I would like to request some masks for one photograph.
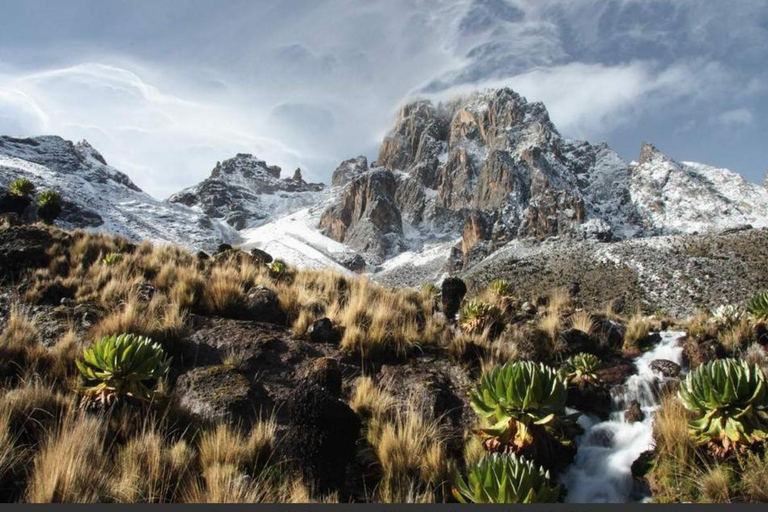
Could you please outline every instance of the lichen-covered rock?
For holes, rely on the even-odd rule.
[[[232,421],[243,420],[254,417],[258,413],[259,405],[255,401],[251,388],[251,384],[246,377],[231,367],[223,365],[195,367],[178,378],[175,388],[175,392],[179,399],[179,404],[189,410],[195,416],[205,420],[223,420]]]
[[[287,317],[280,304],[279,298],[276,292],[260,284],[252,289],[247,293],[244,318],[255,321],[284,325],[286,321]]]

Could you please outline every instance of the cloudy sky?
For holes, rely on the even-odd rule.
[[[361,153],[373,157],[400,104],[413,97],[441,98],[478,88],[510,86],[530,99],[544,101],[563,136],[608,142],[628,161],[636,158],[642,141],[651,141],[672,157],[730,168],[761,184],[768,166],[768,6],[764,0],[307,0],[106,0],[0,0],[0,133],[18,136],[56,134],[72,140],[86,139],[145,190],[162,198],[207,176],[215,162],[245,151],[282,166],[286,175],[300,165],[308,178],[327,182],[338,161]]]

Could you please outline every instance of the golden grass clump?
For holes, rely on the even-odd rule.
[[[388,417],[394,412],[397,402],[395,398],[388,392],[384,390],[376,384],[372,378],[368,376],[362,376],[357,381],[349,403],[350,407],[366,422],[371,420],[380,421]]]
[[[730,489],[731,485],[730,472],[725,466],[719,465],[708,468],[698,479],[701,494],[706,502],[717,503],[726,503],[730,501]]]
[[[624,350],[635,350],[640,348],[640,342],[648,336],[652,326],[651,320],[640,312],[637,312],[632,316],[627,324],[624,338],[623,347]]]
[[[128,333],[148,337],[157,342],[164,342],[177,340],[183,337],[187,330],[187,313],[176,304],[170,303],[164,296],[156,295],[147,302],[137,295],[133,295],[124,303],[109,313],[94,326],[91,332],[91,336],[96,339],[117,333]]]
[[[63,417],[56,432],[45,439],[33,462],[33,466],[27,490],[26,501],[33,503],[65,503],[69,502],[96,503],[110,501],[110,456],[104,448],[105,425],[96,417],[80,414],[70,414]]]
[[[411,408],[397,413],[393,420],[382,423],[376,436],[369,434],[381,469],[381,478],[377,494],[378,501],[390,503],[417,501],[435,501],[440,499],[455,470],[455,463],[447,457],[444,441],[444,436],[437,421],[425,419],[418,411]]]
[[[272,456],[275,444],[276,424],[273,417],[268,419],[256,422],[247,436],[234,426],[224,423],[220,423],[212,430],[205,431],[201,434],[197,444],[201,469],[205,472],[209,468],[217,465],[222,466],[232,466],[243,472],[256,473],[266,465]]]
[[[597,329],[597,321],[594,316],[584,310],[573,313],[569,318],[569,324],[571,328],[578,330],[590,335],[593,335]]]

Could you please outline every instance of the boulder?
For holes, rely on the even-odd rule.
[[[335,329],[331,320],[327,318],[322,318],[312,323],[307,330],[307,333],[309,340],[315,343],[331,343],[336,344],[340,342],[341,338],[341,333],[336,329]]]
[[[251,289],[246,296],[245,319],[262,322],[284,325],[287,320],[286,314],[282,309],[278,296],[276,292],[262,285],[260,285]]]
[[[345,488],[347,468],[355,459],[357,442],[360,436],[361,421],[351,408],[344,402],[335,396],[326,388],[307,379],[298,385],[289,396],[285,405],[288,415],[287,430],[281,444],[284,459],[294,465],[319,493],[324,493]]]
[[[633,400],[629,405],[627,409],[624,414],[624,421],[628,423],[633,423],[640,422],[644,420],[645,416],[640,404],[637,400]]]
[[[355,253],[345,253],[337,257],[337,261],[343,266],[348,269],[354,272],[362,272],[366,270],[367,264],[365,259],[362,255]]]
[[[680,365],[672,361],[664,359],[658,359],[651,362],[649,366],[654,371],[659,373],[666,378],[676,378],[680,376],[681,370]]]
[[[47,252],[54,242],[53,237],[47,230],[32,226],[16,226],[0,230],[0,281],[8,279],[12,280],[19,277],[21,273],[28,269],[43,267],[48,263],[49,259]]]
[[[599,348],[588,333],[573,328],[569,328],[562,332],[561,336],[566,345],[567,354],[575,354],[583,352],[595,354],[599,354]]]
[[[324,388],[332,395],[336,397],[341,397],[342,387],[342,376],[341,367],[337,359],[326,357],[321,357],[314,361],[307,372],[306,379]]]
[[[201,419],[213,421],[217,420],[236,421],[252,418],[258,414],[259,406],[254,399],[249,380],[243,375],[227,365],[197,367],[180,376],[176,383],[175,392],[179,399],[179,404],[189,410],[192,415]]]
[[[716,340],[700,340],[696,337],[688,336],[682,341],[683,349],[683,358],[687,363],[690,369],[694,369],[700,365],[712,360],[726,357],[727,354],[723,346]]]
[[[624,325],[606,318],[597,320],[596,332],[600,333],[605,343],[612,349],[621,349],[623,345],[626,329]]]
[[[597,416],[602,420],[607,420],[613,409],[613,401],[611,396],[607,389],[603,387],[587,386],[583,387],[577,386],[573,386],[568,388],[567,401],[567,405],[582,412],[593,414]]]
[[[250,253],[253,257],[255,262],[259,264],[264,265],[271,263],[273,260],[272,256],[266,252],[262,250],[257,248],[252,248]]]
[[[444,314],[449,321],[454,321],[459,310],[463,299],[467,292],[466,284],[461,279],[453,277],[449,277],[443,280],[441,287],[441,297]]]

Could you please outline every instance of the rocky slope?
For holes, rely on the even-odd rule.
[[[381,144],[378,160],[370,166],[361,158],[345,161],[334,174],[334,185],[343,187],[341,202],[326,210],[319,225],[328,236],[366,254],[377,263],[398,252],[449,233],[462,238],[456,248],[461,254],[462,266],[468,267],[515,239],[545,239],[551,237],[608,241],[648,236],[717,231],[747,225],[768,226],[768,196],[763,188],[749,183],[731,171],[690,163],[676,163],[649,144],[643,145],[639,162],[628,164],[606,145],[565,139],[556,131],[543,104],[529,102],[508,88],[475,93],[438,105],[419,100],[400,109],[395,125]]]
[[[124,174],[108,164],[102,155],[85,141],[75,144],[53,135],[25,139],[0,137],[0,186],[3,190],[12,180],[26,177],[40,188],[49,188],[58,191],[64,200],[64,208],[57,225],[70,229],[74,228],[95,229],[121,235],[132,240],[149,239],[174,243],[193,248],[213,249],[222,242],[237,239],[237,233],[229,227],[189,208],[157,200],[142,191]]]
[[[319,199],[318,193],[324,189],[323,184],[312,184],[304,182],[300,168],[296,170],[291,178],[280,179],[281,167],[268,165],[263,161],[249,154],[238,154],[234,158],[218,163],[213,170],[210,177],[197,185],[183,190],[169,198],[170,203],[181,204],[196,209],[214,219],[222,220],[237,230],[256,226],[299,207],[316,203]]]

